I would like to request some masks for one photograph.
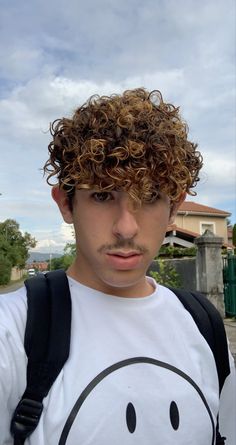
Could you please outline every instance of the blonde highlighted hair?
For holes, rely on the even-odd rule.
[[[202,166],[202,157],[195,143],[188,140],[188,127],[179,114],[179,108],[164,102],[161,93],[157,90],[150,92],[143,88],[125,91],[122,95],[100,96],[93,96],[83,105],[77,109],[71,119],[67,118],[58,119],[52,123],[50,128],[53,139],[49,145],[49,152],[50,156],[43,169],[47,175],[47,182],[51,185],[51,179],[55,176],[60,186],[67,191],[69,196],[73,196],[76,188],[98,189],[102,191],[119,190],[127,191],[134,200],[149,202],[161,191],[167,194],[173,202],[178,200],[184,191],[191,195],[197,194],[192,190],[199,179],[199,171]]]

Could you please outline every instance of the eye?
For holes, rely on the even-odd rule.
[[[113,198],[112,194],[109,192],[94,192],[92,195],[93,200],[97,202],[106,202],[112,200]]]
[[[136,414],[135,409],[132,403],[128,403],[126,410],[126,421],[128,429],[130,433],[134,433],[134,432],[136,428]]]
[[[170,421],[172,426],[174,430],[177,430],[179,427],[179,420],[180,422],[179,415],[179,411],[177,405],[173,400],[170,405],[169,416],[170,414]]]

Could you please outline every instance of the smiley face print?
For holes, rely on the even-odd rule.
[[[117,363],[107,368],[93,379],[78,398],[65,424],[60,438],[59,445],[145,445],[215,445],[215,419],[201,390],[191,378],[180,370],[166,363],[147,357],[135,357]]]

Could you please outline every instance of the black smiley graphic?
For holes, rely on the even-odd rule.
[[[173,443],[182,445],[184,435],[189,427],[189,435],[194,435],[207,434],[207,443],[211,445],[215,444],[215,428],[213,416],[204,395],[198,386],[187,374],[167,363],[146,357],[136,357],[116,363],[105,369],[92,380],[78,398],[65,424],[60,438],[59,445],[77,445],[77,434],[83,424],[84,431],[96,429],[98,422],[105,422],[108,417],[109,428],[113,418],[122,427],[119,433],[124,439],[124,443],[138,445],[142,443],[141,438],[147,430],[151,438],[145,437],[145,444],[153,443],[151,437],[158,437],[157,444],[162,443],[165,438],[161,437],[163,420],[163,412],[166,427]],[[107,429],[103,425],[104,435],[95,445],[116,444],[116,431],[114,431],[114,437],[110,437]],[[156,419],[156,425],[145,425],[145,421],[148,419],[147,410],[150,409],[151,417]],[[92,409],[96,414],[98,419],[92,419],[90,415]],[[195,420],[195,412],[198,412],[198,424],[200,418],[200,427]],[[147,401],[146,394],[153,394]],[[116,394],[113,398],[110,402],[112,393]],[[192,407],[186,406],[186,400]],[[131,383],[136,380],[136,386]],[[119,396],[117,400],[117,387]],[[111,429],[113,435],[113,425]],[[156,429],[151,431],[152,427]],[[197,429],[194,431],[195,425]]]
[[[126,413],[126,421],[128,429],[130,433],[134,433],[134,432],[136,428],[136,413],[134,405],[133,405],[130,401],[127,406]],[[170,421],[172,426],[174,430],[177,430],[179,426],[179,411],[177,405],[173,400],[170,405]]]

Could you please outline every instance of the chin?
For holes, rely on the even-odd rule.
[[[117,277],[104,277],[102,281],[103,281],[103,286],[105,294],[106,293],[117,295],[122,294],[127,294],[125,293],[132,294],[136,294],[136,292],[140,290],[146,281],[145,274],[133,277],[129,276],[127,272],[127,276]],[[124,275],[123,271],[121,275]]]

